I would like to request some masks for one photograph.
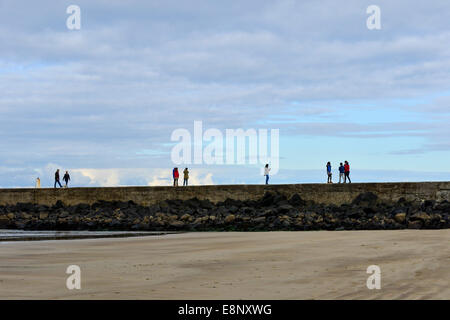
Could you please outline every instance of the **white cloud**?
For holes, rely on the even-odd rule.
[[[125,186],[143,185],[152,186],[170,186],[173,182],[171,169],[159,168],[135,168],[131,169],[125,168],[101,169],[91,169],[82,168],[78,169],[73,169],[69,172],[74,173],[72,183],[76,183],[79,174],[80,175],[89,179],[86,186],[97,186],[104,187]],[[205,170],[207,169],[191,169],[190,173],[189,182],[190,185],[213,185],[213,174]],[[183,180],[182,172],[180,173],[181,177],[179,183],[182,184]]]

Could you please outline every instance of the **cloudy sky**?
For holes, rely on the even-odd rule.
[[[273,183],[325,182],[325,163],[331,160],[335,174],[339,161],[350,161],[353,181],[415,181],[450,180],[450,1],[409,1],[362,0],[331,1],[255,0],[139,1],[99,0],[49,1],[0,0],[0,180],[0,187],[31,187],[39,175],[43,186],[52,186],[55,168],[71,171],[74,186],[169,185],[173,166],[171,133],[180,127],[193,132],[194,120],[202,121],[204,129],[215,128],[225,133],[225,129],[279,129],[280,169],[271,179]],[[260,165],[203,165],[190,165],[193,184],[263,183]],[[77,4],[81,10],[81,30],[69,30],[66,25],[68,5]],[[368,5],[377,4],[381,10],[381,30],[369,30],[366,25]]]

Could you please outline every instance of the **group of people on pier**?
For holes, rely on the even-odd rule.
[[[173,186],[178,186],[178,182],[179,176],[178,168],[176,166],[173,170]],[[188,168],[185,168],[183,172],[184,181],[183,182],[183,186],[188,186],[189,175],[189,171]]]
[[[351,182],[350,175],[350,166],[348,161],[344,161],[344,165],[341,161],[339,168],[339,183],[343,182],[344,183]],[[173,178],[173,186],[177,188],[180,175],[177,167],[175,167],[172,172]],[[327,172],[327,183],[332,183],[332,167],[330,162],[327,162],[326,168]],[[189,169],[186,167],[183,172],[183,186],[188,186],[189,174]],[[269,176],[271,168],[270,169],[269,164],[266,164],[264,168],[265,184],[269,184]],[[60,180],[60,168],[55,173],[55,177],[54,188],[56,188],[57,184],[62,188]],[[62,178],[65,183],[64,187],[68,187],[68,184],[70,180],[70,176],[67,170]],[[39,176],[36,180],[36,187],[40,189],[40,179]]]
[[[347,181],[351,184],[350,173],[350,166],[348,162],[349,161],[344,161],[344,165],[341,161],[339,168],[339,183],[341,183],[341,179],[345,184]],[[332,171],[331,169],[332,167],[330,162],[327,162],[326,168],[327,172],[327,183],[333,183],[332,180]]]

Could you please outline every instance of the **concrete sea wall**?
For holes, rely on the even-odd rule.
[[[242,200],[256,200],[262,197],[266,191],[281,193],[288,198],[295,194],[300,195],[302,199],[313,201],[317,203],[339,205],[352,202],[359,194],[369,192],[374,194],[382,201],[396,201],[404,197],[407,201],[422,200],[450,201],[450,182],[420,182],[416,183],[363,183],[341,184],[301,184],[279,185],[225,185],[203,186],[176,187],[124,187],[90,188],[38,189],[0,189],[0,205],[13,205],[19,203],[29,203],[52,206],[60,199],[65,205],[92,204],[98,201],[132,201],[140,205],[147,205],[156,204],[165,200],[187,200],[195,197],[201,200],[208,200],[215,203],[229,199]]]

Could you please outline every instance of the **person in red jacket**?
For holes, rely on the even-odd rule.
[[[174,182],[173,186],[178,186],[178,182],[179,176],[178,168],[176,166],[173,170],[173,176]]]
[[[344,182],[345,184],[348,177],[349,183],[351,183],[350,176],[349,177],[350,171],[350,167],[348,161],[345,161],[344,168],[344,175],[345,173]]]

